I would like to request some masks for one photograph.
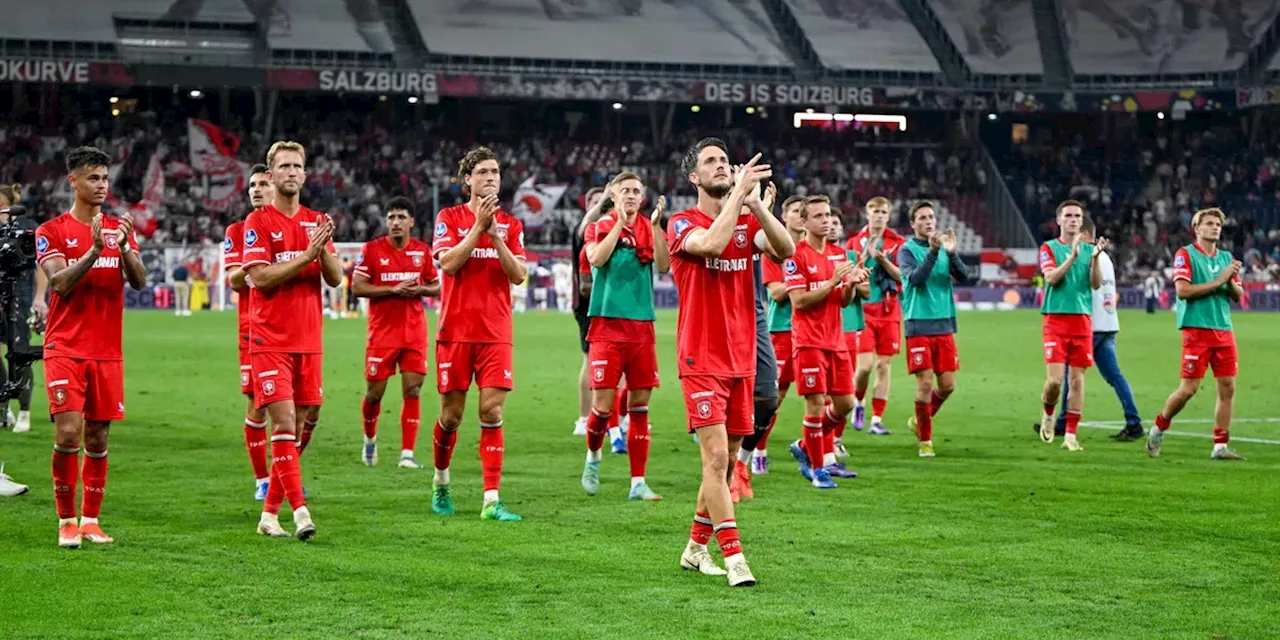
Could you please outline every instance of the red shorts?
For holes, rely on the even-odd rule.
[[[454,342],[437,342],[436,348],[438,377],[437,386],[440,394],[456,391],[468,391],[473,378],[479,388],[494,388],[513,391],[513,348],[511,344]]]
[[[697,429],[723,423],[729,436],[748,436],[754,432],[753,379],[749,377],[739,378],[729,378],[710,376],[687,376],[680,379],[685,401],[689,432],[694,433]]]
[[[1056,334],[1046,329],[1043,333],[1044,358],[1046,364],[1065,364],[1072,368],[1088,368],[1093,366],[1093,349],[1092,336],[1066,335]]]
[[[1183,330],[1182,358],[1183,362],[1181,377],[1189,379],[1202,379],[1210,367],[1216,378],[1233,377],[1238,374],[1238,351],[1233,336],[1229,341],[1219,340],[1206,340],[1195,332]]]
[[[858,332],[858,346],[857,353],[874,353],[878,355],[887,356],[895,355],[900,352],[901,323],[897,321],[866,318],[865,323],[865,328]]]
[[[625,373],[626,385],[629,389],[651,389],[659,387],[659,375],[655,343],[616,342],[594,341],[589,344],[589,361],[592,374],[590,389],[615,389]]]
[[[855,392],[854,379],[855,369],[852,356],[847,352],[830,351],[808,347],[796,348],[794,362],[798,395],[805,396],[820,394],[835,396],[851,395]]]
[[[843,334],[845,345],[849,354],[856,359],[856,356],[862,353],[871,351],[871,344],[868,337],[866,344],[869,347],[865,349],[859,349],[863,342],[861,336],[864,331],[850,331]]]
[[[297,407],[321,406],[322,402],[322,390],[323,354],[309,353],[304,354],[273,352],[251,353],[250,358],[255,389],[254,399],[256,408],[261,409],[276,402],[291,401]]]
[[[252,368],[250,362],[250,357],[248,349],[248,345],[242,342],[239,351],[240,379],[240,390],[243,395],[253,395],[252,372]]]
[[[50,407],[50,416],[70,411],[83,413],[84,420],[96,422],[124,420],[123,365],[122,360],[92,360],[54,357],[44,360],[44,371]]]
[[[780,390],[787,389],[795,381],[793,362],[792,333],[788,332],[772,332],[770,336],[775,355],[776,364],[778,369],[778,386]]]
[[[427,356],[424,348],[366,348],[366,360],[365,377],[367,381],[379,381],[386,380],[393,376],[398,370],[402,373],[415,373],[423,375],[427,374]]]
[[[958,351],[953,334],[931,336],[909,336],[906,343],[908,354],[907,359],[908,373],[915,374],[922,371],[931,370],[936,373],[956,372],[960,369]]]

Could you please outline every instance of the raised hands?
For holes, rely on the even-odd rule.
[[[311,233],[309,245],[306,251],[308,256],[313,260],[319,258],[322,252],[326,250],[328,242],[330,241],[334,232],[335,226],[331,218],[326,215],[318,219],[316,226]]]
[[[1105,237],[1100,237],[1096,239],[1095,248],[1095,255],[1098,255],[1105,251],[1109,246],[1109,240]]]
[[[763,200],[763,204],[765,209],[772,211],[774,205],[776,201],[777,192],[777,188],[775,184],[769,181]]]
[[[498,198],[496,194],[492,194],[481,199],[478,209],[475,213],[476,218],[475,225],[485,232],[496,235],[497,229],[493,222],[498,206]]]
[[[760,188],[761,183],[772,177],[771,167],[766,164],[758,164],[763,156],[757,152],[736,174],[735,188],[745,195],[743,202],[748,205],[761,203]]]
[[[846,281],[846,279],[853,275],[856,267],[855,263],[846,260],[837,265],[830,280],[834,287]]]
[[[935,232],[929,236],[929,245],[930,249],[936,252],[940,250],[942,246],[943,242],[943,238],[941,234]]]
[[[941,249],[949,254],[955,251],[957,245],[956,236],[954,230],[949,228],[945,233],[940,236]]]
[[[858,264],[852,269],[850,277],[849,283],[856,286],[868,280],[869,273],[862,265]],[[855,264],[850,261],[845,264]]]
[[[666,200],[665,195],[661,195],[658,199],[655,208],[650,217],[650,221],[656,232],[657,231],[661,231],[663,218],[666,208]]]
[[[91,220],[91,234],[94,250],[101,252],[105,246],[105,238],[103,232],[103,213],[97,213]],[[115,234],[115,231],[110,232]]]
[[[129,242],[133,237],[135,222],[133,217],[130,212],[125,212],[120,220],[120,225],[117,230],[117,245],[122,252],[126,252],[129,246]]]

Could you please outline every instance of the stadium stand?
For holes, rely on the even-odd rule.
[[[998,2],[990,0],[929,0],[929,4],[972,70],[982,74],[1042,74],[1044,69],[1030,0]]]
[[[661,2],[630,0],[619,3],[584,3],[567,0],[494,0],[490,2],[471,2],[467,0],[407,0],[428,49],[433,53],[502,58],[528,58],[566,60],[609,60],[666,63],[696,63],[771,66],[792,66],[776,31],[759,0],[714,0]]]
[[[1076,73],[1126,75],[1196,73],[1231,71],[1239,68],[1250,50],[1266,32],[1280,10],[1280,4],[1263,0],[1239,0],[1208,3],[1186,1],[1153,3],[1142,0],[1114,0],[1102,2],[1082,2],[1074,0],[1058,0],[1071,61]]]
[[[307,0],[276,6],[270,17],[267,38],[272,49],[325,50],[392,53],[395,47],[387,31],[380,8],[375,0]]]
[[[940,66],[926,43],[908,17],[896,2],[858,4],[813,0],[785,0],[825,67],[834,69],[901,70],[927,72],[939,72]]]
[[[118,36],[114,20],[118,17],[157,19],[162,18],[181,21],[198,21],[244,24],[253,24],[254,18],[242,2],[222,0],[205,2],[185,0],[121,0],[109,2],[81,2],[77,0],[47,0],[34,7],[27,7],[19,11],[6,11],[3,30],[7,37],[64,42],[116,42]]]

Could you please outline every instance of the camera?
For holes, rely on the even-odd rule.
[[[22,205],[16,205],[0,211],[0,216],[7,215],[9,220],[0,224],[0,282],[10,282],[34,270],[36,263],[36,233],[34,229],[26,228],[19,225],[16,220],[26,212]]]
[[[31,364],[42,358],[42,348],[29,346],[30,333],[24,301],[30,294],[20,294],[18,287],[20,283],[25,287],[34,277],[33,273],[36,266],[36,230],[31,222],[20,217],[27,212],[21,205],[15,205],[0,211],[5,221],[0,224],[0,323],[2,338],[7,350],[7,369],[4,383],[0,385],[0,401],[7,405],[8,401],[17,398],[29,399],[32,382]]]

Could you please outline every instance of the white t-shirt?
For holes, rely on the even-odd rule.
[[[1150,298],[1155,298],[1159,296],[1161,286],[1160,279],[1153,274],[1148,276],[1144,282],[1144,296]]]
[[[1093,291],[1092,329],[1094,333],[1107,332],[1119,332],[1119,324],[1117,310],[1118,301],[1114,265],[1108,253],[1102,252],[1098,258],[1102,281],[1100,287]]]

